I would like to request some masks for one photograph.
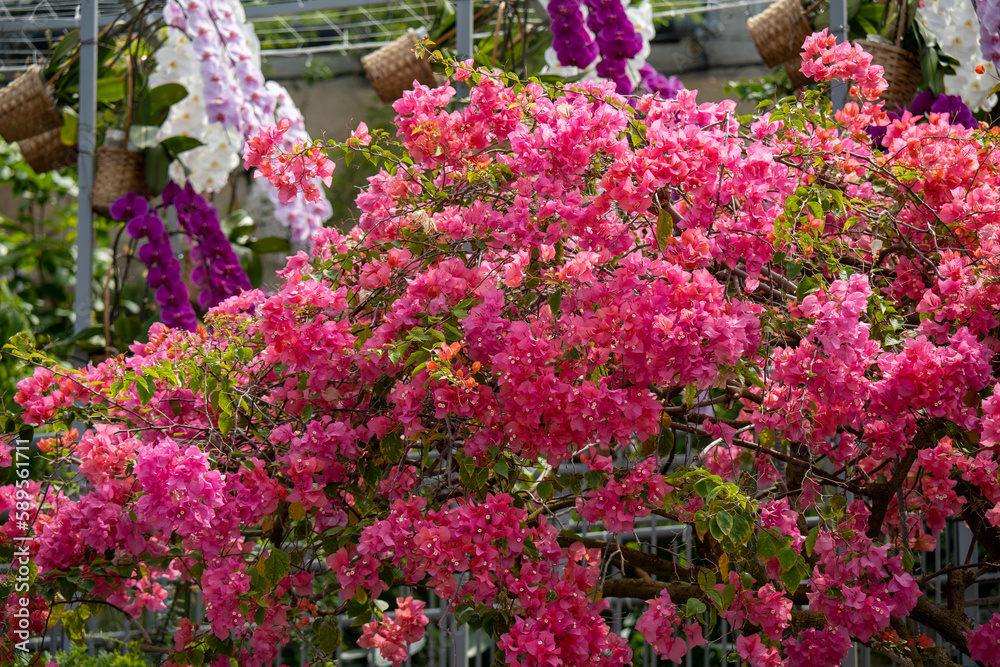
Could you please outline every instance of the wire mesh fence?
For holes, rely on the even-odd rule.
[[[356,0],[302,0],[298,2],[271,0],[245,3],[249,21],[253,23],[261,42],[264,56],[291,56],[321,53],[360,53],[374,50],[395,40],[409,28],[427,29],[440,11],[440,0],[412,0],[392,4],[383,0],[361,3]],[[42,62],[58,40],[79,23],[80,0],[0,0],[0,74],[18,73],[33,63]],[[772,0],[652,0],[652,17],[661,21],[674,18],[737,8],[753,13]],[[158,12],[162,6],[162,0],[138,4],[118,0],[97,0],[101,24],[106,25],[137,11]],[[533,21],[544,22],[546,18],[535,13]]]

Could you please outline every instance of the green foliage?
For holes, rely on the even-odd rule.
[[[93,305],[98,321],[102,321],[106,307],[110,307],[107,337],[99,326],[86,329],[82,336],[74,336],[76,267],[76,203],[77,188],[74,169],[37,175],[23,159],[15,146],[0,142],[0,187],[8,188],[17,204],[16,213],[8,211],[11,217],[0,215],[0,335],[7,341],[19,332],[29,332],[35,344],[60,360],[66,360],[77,345],[84,354],[103,354],[107,345],[123,350],[147,329],[152,319],[143,307],[145,285],[110,282],[109,304],[104,304],[105,286],[114,253],[121,250],[120,225],[100,217],[94,218],[95,244],[92,290],[95,296]],[[12,400],[16,382],[26,374],[11,356],[3,355],[0,359],[0,403],[8,409],[17,409]]]
[[[48,656],[46,660],[57,663],[61,667],[146,667],[155,663],[147,660],[143,653],[139,649],[138,644],[130,644],[126,653],[111,652],[106,650],[100,650],[94,655],[89,655],[86,646],[79,646],[70,651],[61,651]]]
[[[756,78],[747,78],[730,81],[724,86],[724,91],[727,96],[738,98],[743,101],[755,103],[773,103],[795,92],[784,66],[778,66],[771,74]]]
[[[71,251],[76,222],[75,210],[72,205],[76,192],[75,182],[71,177],[55,172],[35,174],[12,145],[0,142],[0,186],[8,187],[18,207],[15,217],[0,216],[0,335],[6,341],[19,332],[32,330],[38,344],[45,345],[69,336],[73,329],[72,305],[75,268]],[[14,383],[23,375],[10,357],[1,357],[0,362],[0,395],[5,406],[9,409],[14,407],[10,398],[14,390]]]

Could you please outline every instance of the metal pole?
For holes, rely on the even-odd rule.
[[[473,0],[456,0],[456,44],[457,58],[460,62],[473,57]],[[469,98],[469,87],[464,83],[459,83],[456,87],[457,97],[462,100]]]
[[[80,55],[78,161],[77,252],[77,264],[75,292],[75,317],[74,332],[79,333],[90,326],[92,305],[93,246],[94,242],[92,196],[94,177],[94,160],[97,105],[96,95],[97,63],[98,5],[97,0],[82,0],[80,24]]]
[[[456,47],[458,60],[464,60],[473,57],[473,0],[457,0],[456,7]]]
[[[836,37],[838,44],[847,41],[848,31],[847,11],[846,0],[830,0],[829,4],[830,8],[830,25],[831,33]],[[835,111],[843,109],[846,101],[847,83],[841,82],[831,86],[830,92],[832,107]]]

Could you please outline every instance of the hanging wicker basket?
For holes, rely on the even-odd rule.
[[[805,75],[800,70],[802,63],[801,55],[796,55],[795,57],[783,63],[785,69],[791,83],[794,88],[801,88],[813,83],[813,80]]]
[[[57,127],[38,135],[24,139],[18,142],[18,146],[24,158],[35,172],[39,174],[73,164],[77,158],[77,152],[75,147],[66,146],[61,140],[61,128]]]
[[[889,86],[881,98],[885,101],[885,110],[894,112],[909,106],[918,91],[922,76],[919,59],[916,54],[894,45],[871,41],[863,40],[858,42],[866,52],[872,55],[873,64],[881,65],[885,69],[884,77]]]
[[[41,66],[33,65],[0,91],[0,135],[6,142],[13,142],[38,135],[62,125],[62,120],[48,91],[41,75]]]
[[[401,98],[404,91],[412,89],[415,80],[422,84],[432,86],[438,85],[429,62],[418,57],[413,51],[420,38],[413,29],[409,29],[402,37],[372,53],[361,58],[361,62],[368,79],[380,100],[386,103],[391,103]]]
[[[748,29],[755,46],[766,66],[773,67],[786,62],[799,55],[803,42],[813,31],[799,0],[778,0],[761,13],[748,19]]]
[[[106,143],[98,148],[95,153],[95,171],[92,195],[92,207],[95,212],[108,217],[111,205],[119,198],[131,192],[148,198],[150,194],[145,167],[145,152],[133,151],[127,149],[132,121],[134,82],[132,59],[126,57],[127,75],[126,110],[124,128],[118,140],[122,145],[109,145],[110,133],[105,138]]]
[[[130,151],[124,148],[104,145],[97,149],[95,156],[96,165],[92,198],[92,207],[98,214],[109,216],[110,207],[117,199],[131,192],[145,196],[149,195],[145,169],[145,153]]]

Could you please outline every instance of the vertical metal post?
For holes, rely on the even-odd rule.
[[[456,48],[458,61],[463,61],[473,57],[473,30],[474,26],[473,15],[473,0],[456,0]],[[458,83],[455,88],[459,99],[467,99],[469,95],[469,87],[464,83]]]
[[[92,199],[94,176],[94,159],[97,106],[96,95],[97,65],[98,0],[82,0],[80,10],[80,54],[78,162],[77,258],[75,294],[75,333],[79,333],[90,326],[92,306],[93,246],[94,242]]]
[[[846,0],[830,0],[830,32],[836,37],[838,44],[847,41],[848,32],[847,9]],[[844,108],[848,86],[843,82],[839,82],[831,86],[830,96],[833,110],[839,110]]]
[[[457,0],[456,7],[456,44],[457,56],[459,60],[464,60],[473,56],[473,0]]]

